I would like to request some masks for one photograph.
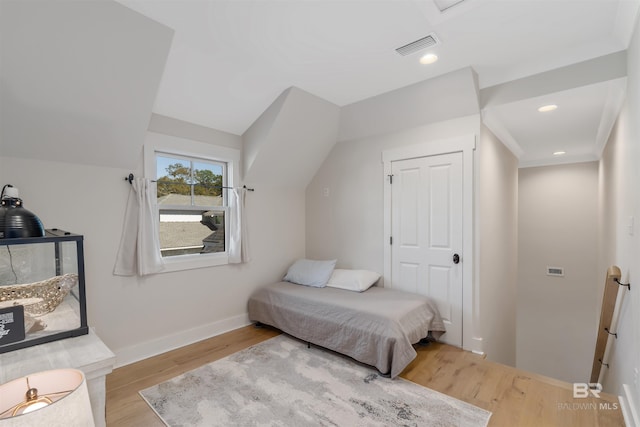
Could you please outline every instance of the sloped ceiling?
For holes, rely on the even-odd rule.
[[[380,1],[218,0],[184,1],[117,0],[177,31],[154,109],[157,113],[241,135],[269,105],[288,87],[295,86],[339,106],[344,107],[465,68],[475,70],[480,90],[626,50],[637,20],[639,0],[465,0],[441,12],[433,0],[384,0]],[[513,136],[522,153],[540,146],[541,141],[584,140],[585,147],[592,148],[599,137],[577,126],[557,128],[552,121],[538,131],[539,139],[521,138],[528,130],[520,124],[537,122],[537,110],[522,107],[501,115],[500,126]],[[435,46],[402,57],[394,49],[431,34],[439,41]],[[601,95],[582,90],[568,98],[580,97],[604,114],[612,109]],[[573,103],[559,106],[579,122],[593,121],[593,112],[575,108]],[[435,64],[425,66],[418,63],[420,56],[428,52],[440,57]],[[568,88],[555,87],[548,95],[557,92],[561,102]],[[546,160],[551,159],[551,152],[545,152]],[[523,163],[531,161],[525,154]],[[574,143],[565,150],[573,151]],[[535,153],[536,162],[542,153]]]
[[[257,182],[292,188],[305,189],[336,142],[393,132],[472,115],[480,116],[479,97],[476,76],[472,69],[466,68],[345,106],[341,107],[294,87],[285,90],[263,113],[243,135],[243,177],[246,182]]]
[[[151,112],[241,136],[286,88],[295,87],[342,108],[352,125],[359,120],[353,106],[357,103],[366,110],[367,100],[464,69],[474,70],[478,89],[485,90],[626,50],[636,22],[640,0],[517,0],[467,0],[441,12],[432,0],[332,1],[268,0],[117,0],[78,1],[74,0],[1,0],[0,145],[2,155],[43,158],[131,168],[135,164]],[[620,81],[609,85],[609,95],[583,90],[568,96],[569,87],[550,86],[545,95],[567,96],[595,103],[590,112],[569,103],[558,110],[568,112],[576,126],[567,129],[568,120],[549,120],[533,140],[524,124],[536,122],[535,109],[482,104],[484,116],[494,118],[492,129],[504,129],[524,164],[532,159],[526,154],[546,141],[580,141],[589,147],[598,147],[610,116],[615,117],[619,103]],[[439,44],[407,56],[397,55],[396,48],[432,33]],[[439,54],[439,61],[427,67],[418,63],[418,57],[427,52]],[[580,123],[593,122],[599,108],[601,124],[586,136]],[[536,153],[535,162],[548,161],[552,153]],[[341,127],[341,139],[350,137],[348,126]],[[598,157],[597,148],[589,155]]]
[[[0,151],[3,156],[44,159],[116,167],[133,168],[140,159],[141,148],[171,44],[173,30],[112,1],[2,0],[0,4]]]
[[[251,183],[258,182],[288,188],[305,188],[336,142],[340,115],[340,107],[297,88],[293,87],[283,92],[274,102],[252,125],[243,136],[243,145],[244,180]]]
[[[476,73],[470,68],[465,68],[361,101],[342,107],[339,140],[347,140],[402,130],[479,113],[479,96]]]

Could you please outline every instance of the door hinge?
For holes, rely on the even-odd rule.
[[[389,177],[389,183],[392,184],[393,182],[393,176],[395,175],[391,174],[387,176]]]
[[[392,245],[393,243],[393,238],[394,237],[390,236],[390,243],[388,244]]]

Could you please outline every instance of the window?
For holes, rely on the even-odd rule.
[[[162,257],[165,262],[165,271],[171,271],[227,264],[228,232],[228,192],[222,187],[232,187],[238,180],[239,149],[217,146],[176,137],[148,132],[144,150],[145,176],[156,180],[157,188],[157,201],[159,213],[158,230]]]
[[[192,158],[156,152],[157,200],[159,211],[159,234],[162,257],[196,254],[220,253],[226,251],[225,219],[227,202],[226,193],[223,188],[227,183],[227,164],[223,162]]]

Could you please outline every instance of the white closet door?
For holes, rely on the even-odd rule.
[[[463,183],[462,152],[392,162],[391,213],[392,246],[391,251],[391,287],[429,296],[435,301],[447,327],[447,333],[442,337],[442,341],[457,346],[462,346],[462,305],[463,301],[462,262],[460,255],[463,247],[462,218]]]

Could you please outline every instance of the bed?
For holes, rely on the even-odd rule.
[[[275,327],[286,333],[305,341],[346,355],[358,361],[375,367],[383,374],[395,378],[418,355],[412,345],[428,337],[438,338],[446,330],[434,303],[425,296],[374,286],[363,292],[357,292],[329,287],[310,287],[288,282],[279,282],[258,289],[249,299],[248,310],[250,320]]]

